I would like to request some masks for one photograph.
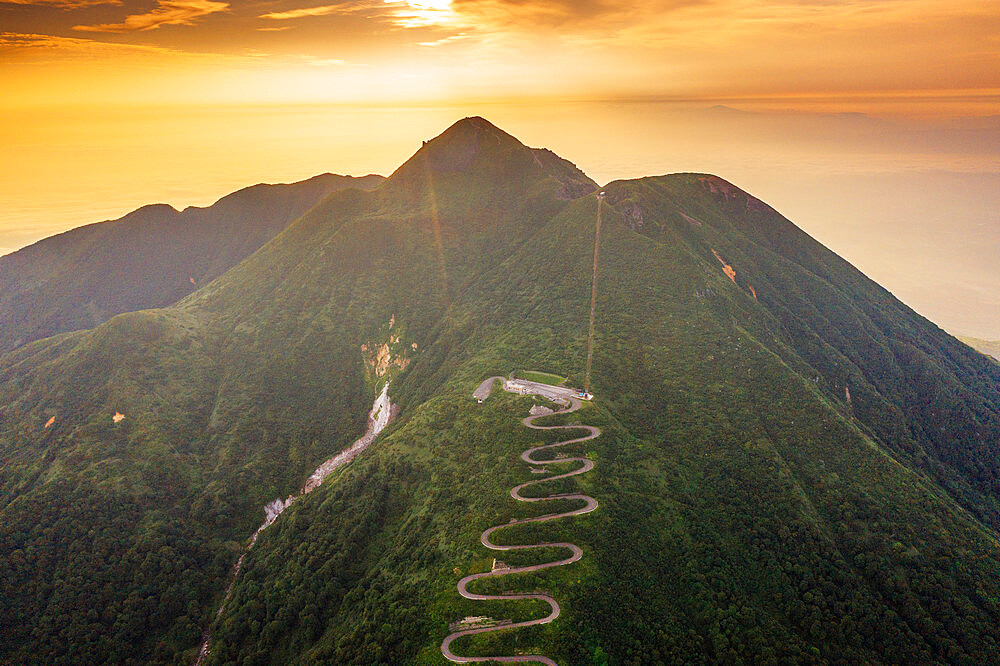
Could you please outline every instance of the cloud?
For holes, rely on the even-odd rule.
[[[534,0],[527,2],[520,0],[454,0],[452,6],[455,12],[473,25],[482,24],[492,27],[521,27],[531,29],[546,29],[556,26],[575,26],[596,25],[608,30],[623,22],[642,22],[650,18],[662,17],[672,12],[694,6],[718,4],[718,0],[638,0],[628,3],[606,0]]]
[[[468,39],[471,36],[465,33],[460,33],[432,41],[419,42],[419,45],[426,47],[436,47]]]
[[[122,4],[121,0],[0,0],[0,4],[29,5],[46,6],[55,7],[63,9],[74,9],[104,4],[117,5]]]
[[[339,4],[321,6],[296,9],[282,12],[274,12],[261,15],[258,18],[272,20],[286,20],[314,16],[322,16],[337,13],[343,13],[345,10],[344,6]]]
[[[93,40],[42,34],[5,32],[0,34],[0,55],[11,56],[17,53],[25,53],[37,56],[44,54],[53,57],[70,58],[80,62],[81,58],[97,58],[103,56],[119,56],[123,54],[146,55],[157,57],[178,52],[165,48],[156,46],[106,43]]]
[[[341,59],[327,58],[309,58],[305,61],[312,66],[325,67],[342,67],[348,65],[347,61]]]
[[[391,21],[398,26],[409,28],[429,26],[440,26],[454,23],[458,17],[453,8],[451,0],[384,0],[384,4],[389,8],[389,16]]]
[[[98,40],[42,34],[3,32],[0,36],[0,61],[6,64],[55,65],[62,67],[99,67],[109,65],[119,70],[128,65],[153,65],[157,67],[168,61],[175,64],[206,65],[210,64],[231,66],[252,65],[266,58],[269,54],[245,53],[237,55],[180,50],[163,46],[114,42],[103,42]]]
[[[382,19],[400,27],[413,27],[438,26],[453,22],[457,17],[452,7],[452,0],[358,0],[261,14],[258,18],[270,20],[283,20],[332,15],[360,15],[367,18]]]
[[[92,32],[125,33],[152,30],[165,25],[193,25],[196,19],[218,12],[228,10],[229,2],[221,2],[214,0],[158,0],[158,7],[144,14],[129,15],[122,23],[73,26],[73,30]]]

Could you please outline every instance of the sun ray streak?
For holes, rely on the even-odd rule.
[[[445,299],[445,306],[450,308],[450,296],[448,278],[441,229],[437,197],[433,179],[433,173],[429,166],[426,155],[423,160],[423,164],[430,206],[432,231],[437,254],[438,272]]]

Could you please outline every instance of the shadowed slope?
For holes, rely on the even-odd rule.
[[[214,279],[252,253],[331,192],[350,187],[370,189],[383,180],[379,175],[359,178],[326,174],[296,183],[284,185],[255,185],[228,195],[206,208],[189,207],[180,213],[166,204],[147,205],[117,220],[87,225],[43,240],[0,259],[0,352],[56,333],[93,327],[119,313],[166,306]]]
[[[722,271],[724,263],[736,272],[728,289],[741,292],[767,311],[770,334],[795,353],[781,352],[783,358],[822,389],[827,399],[858,420],[870,434],[943,485],[959,502],[993,527],[1000,528],[1000,372],[971,349],[915,312],[762,202],[720,178],[695,173],[612,183],[607,188],[609,200],[619,207],[631,228],[657,242],[681,245],[705,263]]]

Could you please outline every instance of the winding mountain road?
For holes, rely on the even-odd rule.
[[[550,623],[560,615],[559,603],[552,597],[542,593],[477,594],[468,590],[468,585],[476,580],[512,574],[532,572],[573,563],[582,558],[583,552],[576,544],[565,542],[552,542],[523,545],[495,545],[490,539],[495,531],[521,524],[542,522],[589,513],[597,508],[598,500],[581,493],[565,493],[541,497],[523,497],[520,492],[529,486],[585,473],[593,468],[594,462],[584,457],[553,458],[540,460],[533,456],[539,452],[596,438],[602,433],[598,427],[584,425],[548,426],[533,425],[533,420],[549,415],[535,415],[523,419],[522,423],[527,427],[538,430],[586,430],[588,435],[529,448],[521,454],[521,460],[533,465],[549,465],[570,462],[581,463],[580,467],[572,471],[526,482],[513,487],[509,493],[516,500],[526,502],[541,502],[557,499],[580,499],[585,505],[572,511],[516,520],[489,528],[480,535],[482,544],[492,550],[506,551],[545,548],[563,548],[570,551],[570,556],[560,560],[529,566],[507,568],[466,576],[458,582],[458,591],[462,597],[473,600],[514,600],[535,599],[550,604],[551,610],[546,617],[505,625],[473,628],[457,631],[447,636],[441,644],[442,654],[451,661],[462,663],[485,662],[532,662],[555,666],[556,662],[542,655],[486,656],[465,657],[454,654],[449,647],[453,641],[464,636]],[[571,406],[554,412],[560,414],[573,412],[581,407],[580,399],[570,398]]]

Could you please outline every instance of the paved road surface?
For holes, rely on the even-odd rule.
[[[499,376],[493,376],[483,381],[473,393],[474,398],[481,402],[487,399],[491,393],[494,384],[496,380],[504,381],[504,378]]]
[[[524,387],[523,394],[539,395],[555,402],[560,402],[563,404],[567,404],[578,397],[579,390],[572,388],[552,385],[521,379],[516,379],[509,382],[510,385],[520,385]],[[519,392],[508,388],[508,384],[505,384],[504,389],[513,392]]]
[[[589,513],[597,508],[598,500],[581,493],[566,493],[543,497],[525,497],[520,494],[522,490],[531,485],[582,474],[593,468],[594,464],[590,459],[582,457],[536,459],[534,455],[538,452],[592,439],[601,435],[600,429],[593,426],[536,426],[533,421],[548,415],[535,415],[523,419],[523,424],[529,428],[541,430],[586,430],[585,436],[530,448],[522,453],[521,459],[532,465],[548,465],[570,462],[580,463],[580,467],[572,471],[526,482],[512,488],[510,494],[516,500],[527,502],[540,502],[556,499],[580,499],[585,505],[572,511],[518,520],[492,527],[482,533],[481,541],[488,549],[504,551],[557,547],[569,550],[571,555],[563,559],[535,565],[509,568],[466,576],[458,582],[458,592],[465,598],[475,600],[510,600],[535,599],[549,603],[551,610],[546,617],[506,625],[468,629],[455,632],[446,637],[441,646],[442,653],[449,660],[462,663],[481,662],[531,662],[557,666],[553,659],[540,655],[465,657],[454,654],[449,647],[458,638],[470,635],[549,623],[560,615],[559,604],[550,595],[539,593],[512,593],[496,595],[480,594],[468,591],[468,585],[477,579],[536,571],[570,564],[580,559],[584,552],[575,544],[564,542],[521,545],[496,545],[489,538],[498,530],[521,524],[546,521]],[[554,413],[570,413],[580,408],[581,400],[569,396],[571,406]],[[491,390],[494,377],[481,384]],[[547,388],[560,388],[539,384]]]

